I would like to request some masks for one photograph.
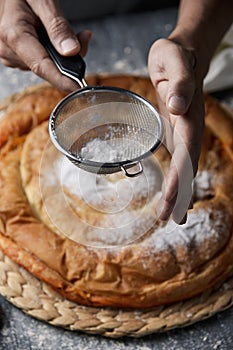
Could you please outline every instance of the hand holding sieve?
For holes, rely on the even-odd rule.
[[[104,86],[88,86],[84,78],[86,65],[82,58],[79,54],[71,57],[64,57],[57,52],[51,43],[45,30],[41,28],[38,34],[41,42],[60,71],[63,74],[76,81],[81,88],[65,97],[54,109],[49,120],[49,132],[51,140],[57,149],[61,152],[72,162],[77,166],[87,171],[100,174],[110,174],[122,170],[126,176],[133,177],[141,174],[143,170],[141,161],[157,149],[161,143],[163,134],[163,125],[157,109],[148,101],[135,93],[121,88]]]

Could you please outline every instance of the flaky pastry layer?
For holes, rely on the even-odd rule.
[[[48,215],[44,202],[54,194],[57,184],[46,187],[46,193],[40,193],[47,173],[41,172],[42,160],[46,163],[46,152],[48,145],[47,120],[53,108],[64,95],[46,84],[28,91],[17,97],[8,107],[0,124],[0,247],[6,255],[69,299],[85,305],[128,307],[150,307],[186,299],[192,297],[223,280],[233,272],[233,259],[232,250],[233,246],[232,227],[233,222],[232,201],[233,194],[232,181],[232,142],[233,122],[227,112],[212,97],[206,97],[206,126],[198,174],[194,186],[194,209],[190,210],[187,224],[170,228],[169,223],[163,223],[156,220],[140,239],[126,246],[110,247],[87,246],[74,241],[59,229],[58,221],[65,224],[65,228],[80,231],[84,229],[81,223],[91,220],[91,224],[97,226],[104,218],[84,202],[80,196],[76,196],[67,189],[70,203],[76,203],[76,215],[82,219],[78,227],[72,227],[72,221],[55,196],[53,204],[57,211],[57,220]],[[109,85],[123,87],[136,92],[156,104],[153,88],[147,78],[123,76],[94,76],[89,78],[89,85]],[[146,210],[139,215],[155,214],[153,208],[156,193],[145,203],[143,198],[135,198],[131,210],[135,210],[146,205]],[[167,153],[161,148],[156,156],[164,172],[169,161]],[[54,152],[53,162],[61,156]]]

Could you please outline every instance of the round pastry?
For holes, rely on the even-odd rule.
[[[46,84],[29,90],[13,98],[4,111],[0,120],[0,249],[14,261],[51,286],[66,298],[85,305],[145,308],[187,299],[202,292],[225,279],[233,273],[233,212],[232,208],[233,190],[232,180],[233,162],[233,122],[229,113],[223,109],[212,97],[206,97],[206,126],[198,173],[194,183],[194,208],[189,211],[188,220],[185,225],[179,226],[170,222],[162,222],[157,219],[155,209],[156,203],[159,197],[163,175],[169,163],[169,154],[162,146],[155,155],[143,161],[144,173],[135,179],[127,179],[120,173],[105,176],[90,174],[76,167],[60,154],[50,142],[47,128],[48,118],[53,108],[64,95],[51,86]],[[145,97],[155,104],[153,88],[148,78],[121,76],[93,76],[88,79],[89,85],[106,85],[117,86],[131,90]]]

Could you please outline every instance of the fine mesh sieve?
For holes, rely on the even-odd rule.
[[[41,41],[61,72],[78,82],[81,89],[72,93],[66,97],[56,106],[51,115],[49,121],[49,132],[52,141],[59,151],[68,157],[74,164],[87,171],[102,174],[110,174],[121,170],[128,176],[135,176],[143,172],[141,160],[148,156],[158,148],[162,141],[163,129],[161,118],[157,110],[152,104],[142,97],[128,90],[115,87],[99,86],[88,86],[84,80],[85,68],[85,63],[82,58],[78,55],[71,57],[63,57],[56,52],[49,40],[45,31],[40,31],[39,36]]]

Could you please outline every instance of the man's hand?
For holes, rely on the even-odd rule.
[[[76,36],[68,22],[64,17],[61,11],[57,0],[0,0],[0,55],[2,63],[9,67],[16,67],[25,70],[30,70],[42,78],[61,89],[68,92],[75,90],[77,86],[75,82],[61,74],[56,67],[39,41],[36,30],[38,26],[42,23],[46,29],[52,43],[58,52],[65,56],[69,56],[79,53],[83,56],[86,54],[91,34],[88,30],[81,32]]]
[[[159,216],[162,220],[167,220],[171,214],[175,222],[181,224],[186,221],[186,213],[192,202],[192,182],[197,170],[202,141],[204,125],[204,102],[202,90],[202,81],[198,81],[195,71],[196,60],[192,51],[184,48],[180,45],[168,39],[160,39],[153,44],[149,53],[148,66],[151,79],[155,89],[159,105],[160,112],[164,120],[165,132],[165,144],[171,155],[171,159],[170,166],[163,182],[162,195],[157,208]]]

